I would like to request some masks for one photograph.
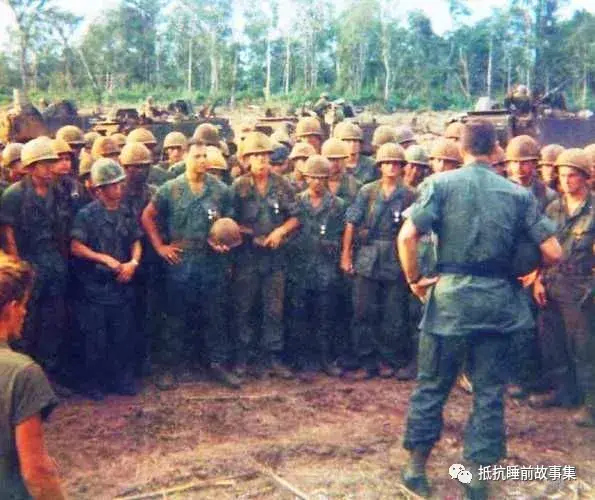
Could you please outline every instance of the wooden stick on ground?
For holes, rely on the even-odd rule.
[[[264,466],[255,460],[253,462],[257,469],[262,473],[272,479],[275,484],[285,489],[290,492],[301,500],[309,500],[309,496],[287,481],[276,474],[270,469]]]
[[[423,497],[421,497],[401,483],[396,482],[396,485],[399,490],[403,493],[408,500],[423,500]]]
[[[236,485],[237,480],[248,479],[255,477],[255,473],[247,473],[228,477],[211,479],[191,482],[180,486],[127,496],[117,496],[115,500],[143,500],[155,497],[163,497],[167,495],[191,490],[215,487],[230,487]]]

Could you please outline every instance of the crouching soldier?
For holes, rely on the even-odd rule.
[[[81,283],[81,295],[76,304],[76,315],[85,345],[84,360],[86,379],[83,383],[83,390],[91,399],[102,400],[104,393],[109,391],[124,395],[135,395],[136,391],[133,379],[133,359],[131,349],[133,345],[133,318],[134,290],[132,283],[142,252],[140,240],[142,234],[138,224],[121,205],[126,174],[114,160],[101,159],[92,164],[91,177],[97,199],[79,211],[75,219],[71,233],[71,251],[75,259],[75,272]]]
[[[307,160],[304,173],[309,187],[297,196],[300,209],[301,228],[295,242],[300,251],[296,255],[296,266],[295,290],[292,296],[293,333],[299,367],[302,371],[300,378],[308,382],[316,371],[322,369],[331,376],[339,376],[341,371],[331,358],[330,344],[337,305],[337,291],[340,278],[339,271],[339,256],[346,204],[342,199],[330,193],[328,189],[328,178],[330,174],[330,165],[327,159],[319,155],[314,155]]]

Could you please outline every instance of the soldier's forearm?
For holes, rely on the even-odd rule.
[[[408,219],[407,219],[403,225],[397,239],[398,256],[407,281],[409,283],[417,281],[420,276],[418,265],[417,245],[420,237],[414,224]]]
[[[283,232],[284,236],[288,235],[297,229],[300,225],[299,219],[296,217],[292,217],[287,220],[280,226],[279,227]]]
[[[343,234],[342,243],[342,252],[351,256],[353,247],[353,241],[355,226],[351,223],[347,223]]]
[[[19,258],[18,248],[17,247],[13,229],[10,225],[6,225],[2,227],[2,233],[4,237],[5,246],[4,250],[10,255]]]
[[[131,255],[132,255],[132,260],[134,260],[139,263],[142,257],[142,245],[139,239],[133,243]]]

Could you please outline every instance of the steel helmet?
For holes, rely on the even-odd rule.
[[[126,143],[138,142],[142,143],[146,145],[156,145],[157,143],[156,139],[152,132],[145,128],[140,127],[133,130],[129,133],[126,139]]]
[[[226,158],[230,156],[230,150],[228,145],[225,141],[221,140],[219,142],[219,148],[224,157],[226,157]]]
[[[111,155],[115,154],[120,152],[120,149],[116,143],[112,138],[103,136],[99,136],[94,142],[91,151],[91,155],[94,160]]]
[[[328,178],[330,174],[330,163],[325,156],[316,154],[309,157],[305,163],[303,174],[306,176],[316,178]]]
[[[72,150],[70,146],[67,142],[62,139],[57,138],[52,141],[52,146],[54,150],[57,155],[64,154],[69,153],[67,154],[72,154]]]
[[[386,162],[395,162],[406,163],[406,154],[404,149],[399,145],[395,143],[385,143],[377,150],[375,162],[378,164]]]
[[[228,170],[228,166],[226,161],[221,151],[217,147],[213,146],[206,146],[206,156],[208,165],[208,169],[224,170]]]
[[[432,149],[430,153],[430,158],[439,159],[461,163],[462,159],[459,148],[457,144],[451,140],[444,138],[439,138],[434,144]]]
[[[592,165],[595,164],[595,144],[592,144],[585,147],[584,150],[589,156],[591,159]]]
[[[91,149],[95,140],[100,136],[99,132],[91,131],[84,134],[85,147]]]
[[[151,165],[152,161],[152,152],[142,143],[138,142],[134,142],[125,145],[120,154],[119,158],[122,166],[139,165]]]
[[[261,132],[254,131],[256,132],[249,132],[242,143],[242,155],[245,156],[253,154],[264,153],[273,153],[272,144],[270,138]]]
[[[315,135],[316,136],[322,137],[323,134],[320,122],[317,118],[309,116],[300,119],[297,124],[295,134],[297,138]]]
[[[396,134],[396,142],[401,145],[406,143],[415,141],[415,137],[413,132],[411,128],[407,126],[401,126],[396,128],[395,132]]]
[[[270,136],[272,141],[280,143],[291,148],[292,142],[287,131],[283,128],[279,128]]]
[[[93,163],[93,159],[91,155],[83,150],[79,159],[79,177],[83,177],[90,174]]]
[[[24,167],[27,167],[37,162],[45,160],[60,160],[53,148],[52,141],[48,136],[41,136],[26,143],[21,150],[21,161]]]
[[[299,142],[301,143],[296,143],[293,147],[289,156],[290,161],[291,160],[299,158],[307,158],[311,156],[316,154],[315,149],[310,144],[303,142]]]
[[[2,152],[2,166],[8,168],[12,164],[17,161],[21,160],[21,153],[23,148],[23,144],[19,143],[9,143]]]
[[[198,125],[193,135],[193,139],[206,145],[214,146],[218,146],[220,141],[219,132],[218,128],[210,123],[203,123]]]
[[[361,129],[357,124],[350,122],[340,122],[333,131],[333,137],[345,141],[351,140],[356,141],[363,141],[363,133]]]
[[[100,158],[94,162],[91,168],[91,181],[94,187],[99,187],[117,183],[126,180],[126,175],[124,169],[116,162],[108,158]]]
[[[176,147],[185,148],[187,145],[187,140],[184,134],[180,132],[176,131],[171,131],[173,132],[168,133],[165,138],[163,144],[163,149],[165,150],[169,148]]]
[[[81,146],[85,144],[85,139],[84,135],[82,131],[79,127],[72,125],[67,125],[62,127],[57,131],[56,136],[57,139],[60,139],[66,142],[72,146]]]
[[[453,140],[457,141],[461,139],[463,129],[464,125],[460,122],[456,121],[449,124],[446,128],[443,134],[444,138]]]
[[[114,140],[120,149],[122,149],[126,143],[127,142],[127,138],[125,134],[121,133],[115,133],[108,136],[113,140]]]
[[[230,248],[234,248],[242,244],[242,237],[239,225],[231,218],[218,218],[213,224],[209,233],[209,239],[213,244],[220,245],[224,245]]]
[[[506,150],[506,161],[524,161],[539,160],[539,147],[536,141],[531,136],[525,135],[520,135],[511,139],[508,144]]]
[[[323,143],[321,150],[322,155],[329,159],[344,159],[349,157],[349,153],[347,147],[343,141],[339,139],[334,138],[330,138]]]
[[[589,155],[585,150],[577,148],[570,148],[562,152],[558,157],[555,163],[556,166],[561,167],[572,167],[584,173],[590,178],[591,172],[591,159]]]
[[[406,149],[405,156],[407,163],[412,164],[416,164],[420,165],[429,166],[429,158],[427,153],[424,148],[418,145],[414,145]]]
[[[385,125],[379,125],[375,130],[373,134],[372,141],[372,145],[377,148],[381,146],[386,143],[397,143],[397,138],[396,131],[392,127]]]
[[[540,158],[539,165],[555,165],[556,159],[565,149],[564,147],[558,144],[549,144],[541,149],[540,154]]]

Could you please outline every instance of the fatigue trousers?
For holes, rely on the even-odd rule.
[[[171,368],[198,360],[208,363],[226,363],[229,357],[229,335],[227,327],[225,308],[227,277],[225,256],[215,256],[194,258],[186,252],[181,263],[166,267],[166,288],[167,302],[165,323],[161,330],[161,343],[155,354],[157,364]]]
[[[417,386],[411,397],[404,441],[404,447],[409,450],[430,451],[440,438],[443,425],[443,409],[453,385],[464,362],[473,384],[473,408],[464,432],[464,459],[483,465],[493,464],[506,455],[506,448],[504,418],[504,389],[507,378],[506,374],[507,354],[509,350],[510,335],[498,333],[478,333],[465,336],[440,336],[422,332],[420,336]]]
[[[270,257],[256,254],[248,254],[246,258],[239,259],[235,274],[232,291],[235,307],[237,340],[236,347],[236,361],[241,364],[251,361],[251,358],[260,357],[267,361],[280,355],[284,345],[283,327],[286,273],[284,268],[277,266],[268,266],[259,261]],[[259,339],[256,338],[259,327],[261,335]]]
[[[85,388],[109,389],[132,380],[134,363],[133,355],[134,345],[133,312],[133,300],[126,300],[112,304],[102,304],[83,299],[75,303],[76,315],[80,333],[84,340],[84,357],[83,364],[85,371],[82,384]]]
[[[408,287],[401,275],[400,280],[390,281],[375,280],[357,274],[354,279],[353,292],[353,318],[352,335],[355,354],[362,366],[368,369],[373,369],[382,361],[394,367],[406,364],[407,356],[411,349],[411,336],[409,331],[408,308]]]
[[[548,352],[555,356],[555,384],[558,390],[564,392],[571,398],[579,400],[584,399],[585,405],[595,409],[595,309],[593,296],[592,281],[587,277],[558,276],[547,284],[548,303],[546,313],[560,317],[562,321],[558,324],[559,328],[552,330],[552,345]]]

